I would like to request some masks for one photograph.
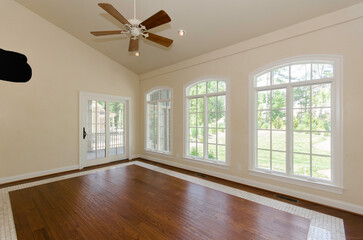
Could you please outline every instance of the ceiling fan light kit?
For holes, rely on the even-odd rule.
[[[99,3],[98,5],[125,26],[126,30],[100,31],[95,31],[90,33],[96,36],[101,36],[119,34],[125,34],[130,36],[129,52],[135,52],[135,56],[139,56],[139,40],[141,36],[146,39],[161,45],[165,47],[170,47],[173,42],[172,39],[167,38],[148,32],[151,29],[162,25],[172,21],[168,15],[165,11],[161,10],[147,19],[142,22],[136,18],[136,0],[134,0],[134,18],[128,20],[120,13],[110,4],[106,3]]]

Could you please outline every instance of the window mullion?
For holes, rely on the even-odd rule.
[[[156,103],[158,104],[158,120],[157,131],[158,135],[157,140],[157,149],[158,147],[157,151],[161,151],[161,142],[160,138],[161,134],[161,128],[160,130],[161,126],[160,128],[161,122],[161,104],[160,102]]]
[[[273,94],[271,90],[270,92],[270,110],[269,108],[270,116],[270,172],[272,172],[272,103],[273,105],[272,101],[273,97],[272,99],[272,94]]]
[[[204,132],[203,130],[204,136],[203,134],[204,142],[203,140],[204,146],[204,150],[203,148],[204,155],[204,159],[207,159],[208,157],[208,145],[207,147],[208,141],[208,134],[207,123],[208,113],[207,115],[208,108],[207,103],[208,105],[207,97],[205,94],[204,98],[204,102],[203,107],[204,115],[203,124]]]
[[[312,177],[312,144],[313,146],[312,141],[312,85],[310,85],[310,97],[309,95],[310,99],[310,135],[309,133],[310,141],[310,177]]]
[[[286,166],[286,170],[288,175],[292,175],[293,161],[293,88],[289,85],[286,90],[286,95],[287,99],[286,100]]]

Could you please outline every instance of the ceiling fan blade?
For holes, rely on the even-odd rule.
[[[139,41],[138,37],[137,39],[130,38],[129,48],[129,52],[131,52],[138,51],[139,45]]]
[[[97,36],[111,35],[118,34],[126,33],[126,31],[118,30],[114,30],[116,31],[95,31],[91,32],[92,35]]]
[[[161,45],[166,47],[170,47],[173,42],[173,40],[168,38],[163,37],[152,33],[147,32],[149,33],[146,34],[150,35],[145,39],[147,39]]]
[[[171,20],[167,13],[165,11],[161,10],[155,14],[144,21],[139,25],[141,25],[145,26],[147,30],[151,29],[164,24],[170,22]]]
[[[120,13],[110,4],[106,3],[99,3],[98,5],[112,16],[120,22],[124,24],[128,24],[131,25],[127,19]]]

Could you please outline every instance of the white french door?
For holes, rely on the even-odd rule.
[[[129,155],[129,146],[128,142],[129,136],[128,130],[129,126],[128,121],[129,99],[127,98],[108,95],[88,93],[80,93],[80,130],[81,134],[80,139],[80,168],[106,163],[114,161],[127,159]]]

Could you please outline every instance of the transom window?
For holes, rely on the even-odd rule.
[[[171,89],[158,89],[146,94],[146,150],[155,152],[164,153],[171,153]]]
[[[253,76],[252,103],[252,135],[253,143],[252,170],[317,182],[324,182],[339,185],[338,174],[338,167],[341,160],[339,155],[340,149],[337,138],[340,134],[339,117],[335,114],[340,111],[340,95],[337,89],[339,85],[338,66],[338,59],[327,60],[329,59],[296,61],[270,68]]]
[[[194,159],[225,164],[227,160],[227,153],[226,149],[227,133],[227,105],[226,98],[227,86],[225,81],[221,80],[208,79],[189,85],[186,89],[186,121],[187,125],[186,134],[186,157]]]

